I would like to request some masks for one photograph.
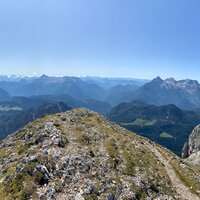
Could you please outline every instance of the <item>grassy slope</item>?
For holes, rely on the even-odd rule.
[[[28,143],[24,142],[26,136],[31,130],[34,136],[40,132],[44,123],[51,121],[53,121],[55,126],[59,129],[64,137],[69,141],[69,145],[65,148],[55,147],[50,147],[64,152],[65,157],[67,154],[67,148],[73,148],[83,150],[94,155],[100,155],[95,159],[107,159],[110,179],[111,179],[120,185],[129,177],[130,181],[129,182],[132,192],[140,195],[141,199],[145,199],[146,197],[145,187],[152,188],[157,187],[160,193],[175,197],[176,193],[172,185],[169,177],[164,166],[163,165],[154,154],[149,147],[155,148],[153,144],[149,141],[138,136],[114,124],[111,124],[101,117],[90,114],[80,116],[78,119],[79,124],[63,123],[59,115],[49,116],[34,122],[29,125],[10,140],[5,140],[0,148],[0,159],[3,169],[0,174],[0,199],[12,199],[16,198],[23,199],[31,195],[37,197],[36,190],[39,186],[38,185],[39,175],[35,175],[31,176],[28,172],[28,170],[44,162],[44,159],[50,163],[52,168],[55,164],[50,156],[42,157],[35,163],[26,163],[22,175],[20,175],[15,171],[19,160],[28,155],[30,156],[37,155],[41,144],[35,145],[34,137],[30,138]],[[192,188],[192,192],[197,193],[200,185],[194,176],[194,172],[199,178],[199,169],[187,165],[189,171],[181,167],[179,172],[179,167],[182,162],[181,160],[174,156],[174,159],[170,160],[170,161],[177,173],[187,186]],[[144,188],[136,185],[133,180],[139,174],[143,174],[148,183]],[[95,177],[88,175],[87,177],[94,181],[97,187],[100,187],[103,177]],[[161,147],[158,147],[160,151],[167,159],[173,155]],[[114,194],[117,192],[115,188],[109,187],[108,189]],[[95,130],[94,132],[85,131],[85,126]],[[6,164],[2,163],[5,157],[11,161]],[[92,196],[86,196],[86,199],[92,199]],[[87,155],[83,155],[85,159],[89,159]],[[188,181],[185,180],[186,176],[189,177]],[[5,180],[10,180],[11,182],[6,183]],[[10,146],[11,141],[14,143]],[[60,179],[54,179],[58,181]]]

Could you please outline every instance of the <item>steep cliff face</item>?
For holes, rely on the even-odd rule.
[[[152,142],[136,135],[108,121],[100,115],[94,112],[84,109],[75,109],[67,112],[46,117],[31,123],[21,130],[1,142],[0,147],[0,199],[28,199],[87,200],[97,199],[102,200],[113,200],[118,199],[123,200],[130,199],[161,199],[165,200],[180,199],[185,200],[191,199],[195,200],[200,198],[200,176],[199,169],[184,162],[171,152]]]
[[[196,165],[200,165],[200,125],[198,125],[192,132],[192,134],[190,135],[188,140],[184,146],[183,150],[182,155],[183,158],[187,158],[188,161]]]

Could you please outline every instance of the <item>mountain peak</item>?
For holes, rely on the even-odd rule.
[[[176,82],[176,80],[172,77],[170,78],[168,78],[163,81],[170,82]]]
[[[169,89],[176,89],[181,90],[186,93],[191,94],[196,94],[197,91],[198,93],[199,85],[198,81],[194,80],[191,80],[189,79],[176,81],[174,78],[170,78],[168,79],[167,79],[163,82],[162,87]]]
[[[42,75],[41,75],[39,79],[48,79],[50,77],[44,74]]]
[[[167,151],[159,146],[124,129],[113,123],[111,123],[97,113],[86,109],[75,109],[63,113],[45,117],[30,124],[15,134],[11,135],[1,143],[0,148],[1,181],[0,188],[0,199],[6,199],[7,197],[21,199],[86,199],[135,199],[148,198],[152,199],[156,198],[170,200],[176,197],[181,199],[186,198],[199,199],[196,195],[189,191],[191,187],[196,191],[193,185],[188,185],[189,189],[181,182],[173,181],[178,178],[169,163],[171,158],[173,161],[173,167],[178,169],[183,176],[194,177],[193,170],[186,170],[188,164],[181,164],[181,160],[173,154]],[[189,184],[199,185],[198,180],[193,179]],[[180,192],[177,188],[182,188]]]
[[[162,79],[158,76],[151,81],[156,82],[162,82],[164,80]]]

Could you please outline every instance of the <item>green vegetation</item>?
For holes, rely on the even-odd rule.
[[[4,106],[0,105],[0,111],[4,112],[13,111],[22,111],[23,109],[19,107],[15,106],[14,107]]]
[[[175,159],[171,159],[169,163],[173,168],[176,174],[179,178],[184,184],[186,186],[190,189],[192,193],[200,195],[199,194],[200,188],[199,179],[198,179],[200,171],[200,167],[198,166],[194,166],[190,164],[184,163],[180,160]],[[170,152],[168,151],[163,151],[163,149],[161,148],[159,149],[163,156],[167,159],[170,157]]]
[[[136,172],[135,171],[136,164],[135,160],[133,156],[127,152],[125,152],[123,153],[123,157],[125,164],[126,168],[125,166],[125,171],[124,171],[126,175],[129,175],[134,176]]]
[[[55,188],[57,192],[61,192],[62,190],[62,183],[61,179],[56,179],[55,182]]]
[[[0,150],[0,158],[2,158],[6,156],[7,154],[6,155],[6,150],[7,149],[3,148],[1,149]]]
[[[180,163],[176,163],[175,161],[171,161],[170,163],[172,166],[174,170],[179,178],[185,185],[186,186],[191,189],[192,194],[193,193],[200,194],[196,191],[200,191],[200,185],[198,180],[195,180],[195,176],[193,177],[191,177],[190,173],[187,172],[189,171],[185,171],[187,170],[180,167]]]
[[[174,137],[168,133],[164,132],[160,134],[160,137],[163,138],[172,138],[173,140]]]
[[[13,149],[13,152],[19,154],[19,155],[22,154],[27,151],[29,147],[27,146],[29,145],[22,143],[24,142],[17,141],[17,143],[16,141]]]
[[[89,137],[85,134],[79,131],[79,132],[76,133],[76,141],[81,144],[84,145],[88,145],[90,141]]]
[[[153,126],[156,122],[156,120],[150,120],[138,118],[133,122],[129,123],[119,123],[123,126],[131,126],[129,125],[138,126]]]
[[[117,160],[118,148],[116,142],[115,143],[114,139],[111,139],[107,142],[106,142],[105,146],[108,153],[110,157],[110,163],[113,168],[116,168],[117,164]]]
[[[114,140],[115,139],[111,139],[106,143],[105,147],[106,145],[106,149],[108,153],[111,158],[116,158],[117,156],[117,145]]]

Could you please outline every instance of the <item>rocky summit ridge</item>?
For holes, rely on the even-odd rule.
[[[171,152],[152,142],[128,131],[115,124],[110,122],[99,114],[86,109],[74,109],[64,113],[47,116],[44,118],[31,123],[16,133],[11,135],[0,143],[0,199],[34,199],[65,200],[134,200],[144,199],[171,200],[175,199],[188,200],[188,199],[195,200],[200,198],[200,169],[184,162]]]

